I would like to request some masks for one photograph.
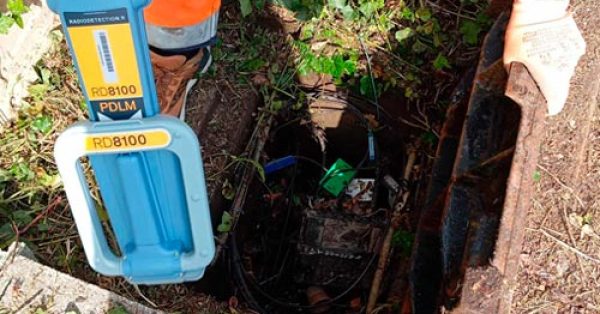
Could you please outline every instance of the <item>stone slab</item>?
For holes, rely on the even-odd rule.
[[[43,265],[17,254],[0,251],[0,313],[37,313],[36,311],[47,314],[70,313],[92,314],[109,313],[122,313],[125,309],[128,313],[151,314],[163,313],[152,309],[80,280]]]

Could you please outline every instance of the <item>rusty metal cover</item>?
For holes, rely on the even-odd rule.
[[[422,214],[416,238],[411,271],[411,306],[414,313],[438,313],[443,308],[452,313],[509,313],[513,284],[517,272],[519,254],[522,242],[524,223],[532,194],[533,176],[538,158],[542,127],[545,119],[545,101],[526,69],[520,64],[513,65],[507,77],[502,61],[503,38],[508,16],[502,14],[485,40],[468,104],[458,102],[449,112],[449,118],[443,130],[429,193],[428,203]]]

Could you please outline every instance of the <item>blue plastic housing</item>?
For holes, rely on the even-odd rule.
[[[215,243],[194,243],[192,235],[192,227],[195,221],[191,221],[188,212],[188,201],[184,184],[183,173],[191,169],[183,169],[179,158],[168,150],[96,155],[89,157],[95,174],[99,189],[124,260],[122,274],[104,273],[108,275],[122,275],[132,283],[159,284],[196,280],[202,276],[204,269],[182,275],[181,257],[196,250],[213,247]],[[152,117],[160,113],[149,54],[143,17],[143,7],[149,4],[150,0],[86,0],[82,1],[56,0],[48,0],[49,7],[60,16],[65,27],[65,13],[75,13],[98,12],[126,8],[133,36],[143,94],[143,118]],[[90,120],[98,121],[98,115],[90,104],[85,87],[83,89],[90,113]],[[188,146],[192,154],[200,154],[197,138],[193,138]],[[113,131],[118,131],[118,122],[95,122],[109,129],[114,125]],[[199,187],[206,194],[203,173],[196,173]],[[68,30],[64,27],[72,56],[75,56]],[[212,228],[205,228],[204,232],[212,239]],[[169,120],[171,124],[184,122]],[[79,75],[81,85],[86,84]],[[78,60],[73,61],[78,68]],[[96,261],[89,261],[93,266]],[[201,210],[208,210],[207,206]]]

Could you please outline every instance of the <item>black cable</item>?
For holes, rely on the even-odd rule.
[[[277,253],[275,257],[275,265],[274,269],[278,269],[280,267],[277,267],[280,255],[283,248],[283,243],[285,238],[285,234],[287,230],[289,224],[289,220],[291,215],[291,209],[293,202],[293,198],[295,189],[296,181],[296,177],[298,169],[297,163],[294,168],[291,181],[287,193],[286,191],[286,196],[288,200],[286,208],[286,217],[283,229],[281,233],[280,239],[281,239],[279,244]],[[285,258],[282,266],[285,265]]]
[[[320,168],[323,172],[327,172],[327,168],[322,164],[313,159],[304,156],[296,155],[292,157],[294,157],[300,160],[308,162]]]
[[[236,269],[237,267],[235,274],[242,275],[241,282],[244,289],[248,289],[246,279],[249,279],[250,283],[259,293],[272,302],[280,306],[301,309],[314,309],[314,308],[332,304],[340,300],[350,292],[360,283],[371,267],[378,256],[374,253],[373,255],[361,273],[353,283],[344,291],[333,298],[315,305],[306,306],[295,303],[291,303],[284,301],[278,299],[262,289],[247,273],[241,261],[235,238],[235,234],[232,234],[231,241],[231,248],[234,252],[234,262]],[[262,313],[267,313],[259,305],[256,309]],[[253,301],[255,301],[250,291],[246,291],[251,295]]]

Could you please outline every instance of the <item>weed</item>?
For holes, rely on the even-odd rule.
[[[30,87],[30,97],[23,102],[19,110],[18,119],[0,133],[0,220],[0,248],[4,248],[17,237],[26,240],[41,230],[44,237],[49,227],[46,217],[41,217],[52,202],[62,194],[60,177],[53,160],[53,145],[58,133],[71,123],[85,116],[81,108],[82,97],[77,88],[77,77],[70,61],[62,56],[68,54],[64,43],[35,66],[39,77],[37,82]],[[57,45],[62,39],[60,33],[53,33]],[[33,226],[27,227],[35,218],[37,223]]]
[[[118,305],[113,307],[107,311],[107,314],[128,314],[130,313],[125,307],[121,305]]]
[[[399,229],[394,232],[392,239],[392,246],[398,247],[404,256],[409,256],[411,252],[414,239],[414,234],[413,234],[401,229]]]
[[[18,27],[23,28],[24,27],[22,15],[30,10],[24,3],[23,0],[8,0],[6,5],[7,13],[0,12],[0,34],[7,34],[9,30],[13,25],[17,25]]]

